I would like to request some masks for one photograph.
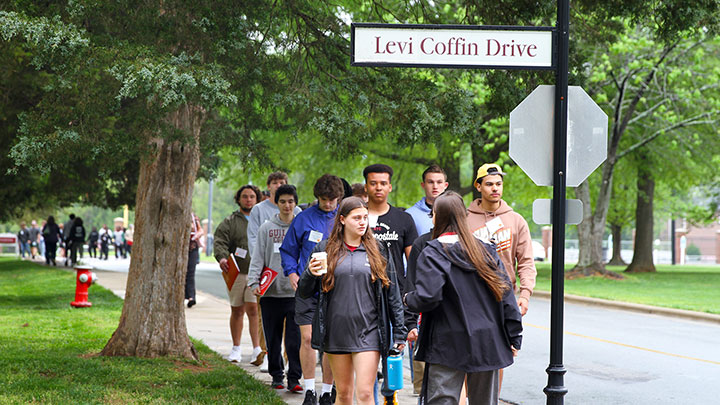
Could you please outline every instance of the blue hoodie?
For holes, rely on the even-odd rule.
[[[433,227],[432,218],[429,217],[431,210],[426,203],[426,197],[424,197],[404,212],[410,214],[415,224],[418,235],[422,235],[430,231]]]
[[[328,238],[333,226],[337,208],[331,212],[325,212],[316,205],[303,211],[297,215],[292,222],[287,232],[280,248],[281,262],[284,273],[287,277],[292,273],[302,274],[312,251],[316,244],[320,241]],[[318,236],[314,233],[311,235],[312,231],[323,234],[320,240],[310,240],[311,236]]]

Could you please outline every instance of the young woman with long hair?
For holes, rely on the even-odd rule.
[[[43,227],[42,232],[46,247],[45,251],[46,259],[46,264],[56,266],[56,254],[57,244],[59,240],[62,240],[62,234],[53,216],[49,216],[46,223]]]
[[[323,263],[313,258],[309,263],[299,282],[297,293],[303,299],[319,292],[318,307],[313,318],[312,347],[325,352],[329,359],[337,388],[337,404],[352,404],[354,392],[358,404],[374,404],[373,390],[379,360],[383,359],[383,371],[386,367],[385,360],[392,345],[402,350],[407,332],[403,322],[403,312],[395,270],[384,246],[376,241],[368,225],[368,212],[366,203],[359,197],[348,197],[342,201],[338,209],[333,229],[328,239],[319,243],[313,252],[327,252],[327,273],[321,274]]]
[[[457,404],[462,386],[467,375],[468,397],[470,404],[498,404],[498,370],[511,364],[521,345],[521,316],[507,275],[494,247],[475,239],[466,223],[467,212],[460,194],[447,192],[435,200],[433,207],[433,238],[423,250],[417,261],[415,290],[406,294],[403,299],[410,311],[423,314],[416,358],[426,363],[426,377],[422,389],[427,404]]]

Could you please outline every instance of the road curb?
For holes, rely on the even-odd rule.
[[[648,305],[609,300],[597,298],[565,294],[564,296],[566,301],[570,302],[607,307],[637,312],[670,316],[699,321],[710,322],[720,324],[720,315],[701,312],[678,309],[653,306]],[[541,291],[535,290],[532,296],[550,299],[551,295],[550,291]]]

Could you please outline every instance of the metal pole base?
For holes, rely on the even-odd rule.
[[[548,377],[548,386],[543,389],[547,397],[547,405],[562,405],[564,402],[564,395],[569,391],[564,385],[564,381],[563,377],[566,372],[566,370],[563,365],[551,365],[546,370]]]

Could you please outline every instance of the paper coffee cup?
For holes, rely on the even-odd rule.
[[[322,264],[322,269],[318,271],[318,274],[326,274],[327,272],[327,253],[325,252],[315,252],[310,256],[316,260],[320,261]]]

